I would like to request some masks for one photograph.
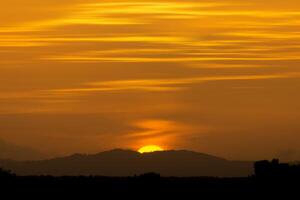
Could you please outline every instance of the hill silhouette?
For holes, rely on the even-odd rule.
[[[233,161],[201,153],[183,150],[177,151],[164,151],[141,154],[134,151],[117,149],[110,151],[103,152],[93,155],[75,154],[71,156],[39,161],[24,161],[0,160],[0,167],[11,170],[18,175],[41,175],[64,176],[91,176],[130,176],[153,172],[158,173],[164,176],[188,177],[199,176],[226,177],[244,177],[253,174],[253,162]]]

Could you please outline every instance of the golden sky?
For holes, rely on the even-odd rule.
[[[77,152],[95,152],[118,147],[136,149],[144,145],[153,144],[168,149],[189,149],[213,154],[232,159],[259,159],[277,156],[286,159],[300,158],[300,27],[300,0],[184,0],[42,0],[0,0],[0,138],[13,143],[56,154],[67,154]]]

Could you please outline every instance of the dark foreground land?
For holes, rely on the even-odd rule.
[[[293,195],[297,200],[300,190],[300,183],[299,166],[292,166],[271,162],[264,161],[255,163],[255,175],[243,178],[227,178],[205,177],[189,177],[185,178],[173,177],[162,177],[158,174],[152,173],[144,174],[139,176],[123,177],[78,176],[80,177],[70,176],[61,177],[45,176],[16,176],[3,170],[0,176],[1,194],[8,193],[11,197],[15,195],[21,196],[34,195],[41,199],[48,197],[61,197],[61,195],[69,197],[82,197],[90,199],[110,199],[114,197],[124,198],[133,197],[141,199],[148,198],[175,197],[179,197],[182,199],[207,199],[207,197],[238,197],[239,199],[268,198],[280,197],[284,199]]]
[[[300,179],[289,180],[287,179],[267,179],[263,180],[256,177],[240,178],[213,178],[197,177],[193,178],[151,177],[128,177],[124,178],[110,177],[17,177],[10,179],[2,179],[1,184],[2,192],[8,192],[12,195],[26,194],[41,196],[47,195],[48,196],[63,194],[69,196],[87,196],[91,195],[116,197],[141,195],[147,197],[160,195],[159,196],[193,197],[191,196],[206,197],[208,196],[213,197],[225,196],[230,197],[244,197],[242,198],[265,196],[286,196],[296,194],[300,191]]]

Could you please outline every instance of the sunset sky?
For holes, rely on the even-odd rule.
[[[300,159],[300,0],[183,0],[0,0],[0,139],[22,146],[27,146],[52,155],[64,155],[77,152],[90,153],[117,148],[136,149],[146,145],[157,145],[165,149],[188,149],[233,159],[251,160],[278,157],[285,159]]]

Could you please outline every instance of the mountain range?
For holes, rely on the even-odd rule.
[[[38,161],[24,161],[0,160],[0,167],[11,170],[18,175],[42,175],[65,176],[78,176],[82,175],[87,176],[129,176],[138,175],[150,172],[158,173],[164,176],[191,177],[198,176],[223,177],[243,177],[253,174],[253,162],[241,161],[233,161],[197,152],[183,150],[173,151],[161,151],[141,154],[137,152],[129,150],[115,149],[117,150],[107,151],[92,155],[76,154],[70,156]]]

